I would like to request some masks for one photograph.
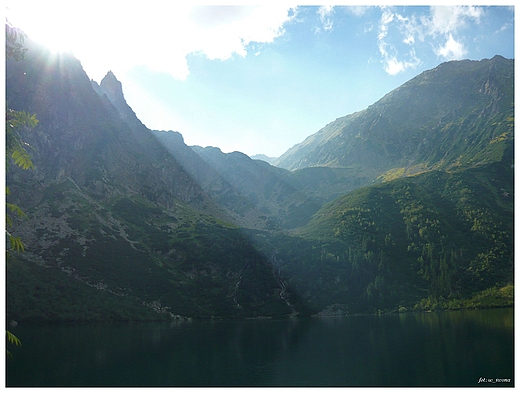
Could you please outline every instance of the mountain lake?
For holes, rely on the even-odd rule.
[[[10,329],[22,342],[22,346],[8,345],[12,356],[6,359],[6,386],[105,387],[125,386],[200,387],[233,386],[248,387],[278,386],[339,387],[361,386],[374,387],[399,386],[514,386],[513,308],[420,313],[279,319],[186,321],[171,323],[64,324],[54,325],[21,324]]]

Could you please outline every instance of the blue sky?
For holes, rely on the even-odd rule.
[[[364,109],[395,88],[422,72],[449,60],[490,58],[497,54],[514,59],[514,9],[506,6],[460,6],[456,7],[416,6],[395,7],[391,6],[288,6],[284,3],[261,6],[192,6],[168,1],[126,2],[92,0],[88,2],[12,0],[7,2],[7,15],[11,22],[25,30],[29,36],[54,50],[70,50],[79,58],[89,77],[99,82],[110,69],[122,83],[126,100],[143,123],[151,129],[180,131],[188,145],[217,146],[225,152],[240,151],[250,155],[262,153],[275,158],[337,118]]]

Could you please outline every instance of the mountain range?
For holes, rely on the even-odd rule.
[[[9,169],[6,180],[11,190],[9,200],[23,209],[29,218],[17,221],[12,231],[25,242],[25,252],[15,254],[7,264],[7,309],[10,319],[21,321],[153,320],[177,318],[264,317],[472,307],[511,305],[513,282],[513,212],[514,61],[498,56],[480,61],[453,61],[419,75],[364,110],[335,120],[276,159],[249,157],[241,152],[224,153],[217,147],[187,146],[180,132],[151,130],[144,126],[125,100],[121,83],[110,71],[99,84],[89,79],[78,60],[69,54],[54,54],[29,41],[24,61],[6,61],[6,100],[9,108],[35,113],[40,123],[34,128],[20,131],[36,166],[34,170]]]

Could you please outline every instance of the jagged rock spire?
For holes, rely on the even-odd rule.
[[[122,85],[120,81],[118,81],[116,77],[112,71],[108,71],[107,75],[101,80],[100,86],[105,94],[106,94],[108,99],[114,104],[119,103],[126,103],[123,93],[122,89]]]

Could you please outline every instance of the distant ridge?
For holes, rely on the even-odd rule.
[[[277,159],[277,157],[268,157],[267,155],[263,154],[259,154],[251,156],[252,159],[265,161],[266,162],[270,164],[273,164]]]

